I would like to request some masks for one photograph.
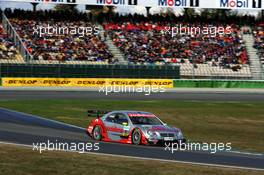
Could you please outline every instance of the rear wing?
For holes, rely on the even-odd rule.
[[[87,110],[87,113],[88,117],[95,117],[99,118],[108,113],[112,111],[100,110]]]

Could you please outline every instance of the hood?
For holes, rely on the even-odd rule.
[[[150,131],[148,130],[155,132],[178,132],[181,130],[179,129],[174,127],[170,127],[165,125],[152,125],[154,126],[150,125],[142,125],[139,127],[146,131]]]

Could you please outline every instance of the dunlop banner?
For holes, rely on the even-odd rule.
[[[124,79],[102,78],[2,78],[2,86],[9,87],[17,87],[21,86],[28,87],[28,86],[35,87],[49,87],[51,86],[56,87],[60,86],[65,87],[91,87],[112,86],[161,86],[165,88],[173,88],[173,80],[169,79]]]

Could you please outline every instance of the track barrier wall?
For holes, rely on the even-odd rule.
[[[59,64],[54,64],[50,65],[40,64],[0,64],[0,77],[19,77],[17,78],[23,77],[27,78],[31,77],[35,78],[37,77],[42,78],[46,77],[47,78],[113,78],[148,79],[180,79],[180,70],[179,66],[167,66],[145,65],[81,65]]]
[[[253,88],[255,89],[264,88],[264,81],[262,80],[174,80],[174,88]]]

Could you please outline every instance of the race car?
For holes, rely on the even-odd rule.
[[[87,129],[88,134],[94,139],[98,141],[102,140],[103,141],[115,142],[131,144],[139,145],[140,144],[145,145],[158,144],[162,144],[166,142],[178,142],[184,143],[185,141],[182,131],[178,128],[174,127],[170,127],[165,123],[162,122],[158,117],[153,114],[148,112],[138,111],[105,111],[89,110],[88,115],[90,116],[97,113],[97,118],[92,120],[90,124]]]

